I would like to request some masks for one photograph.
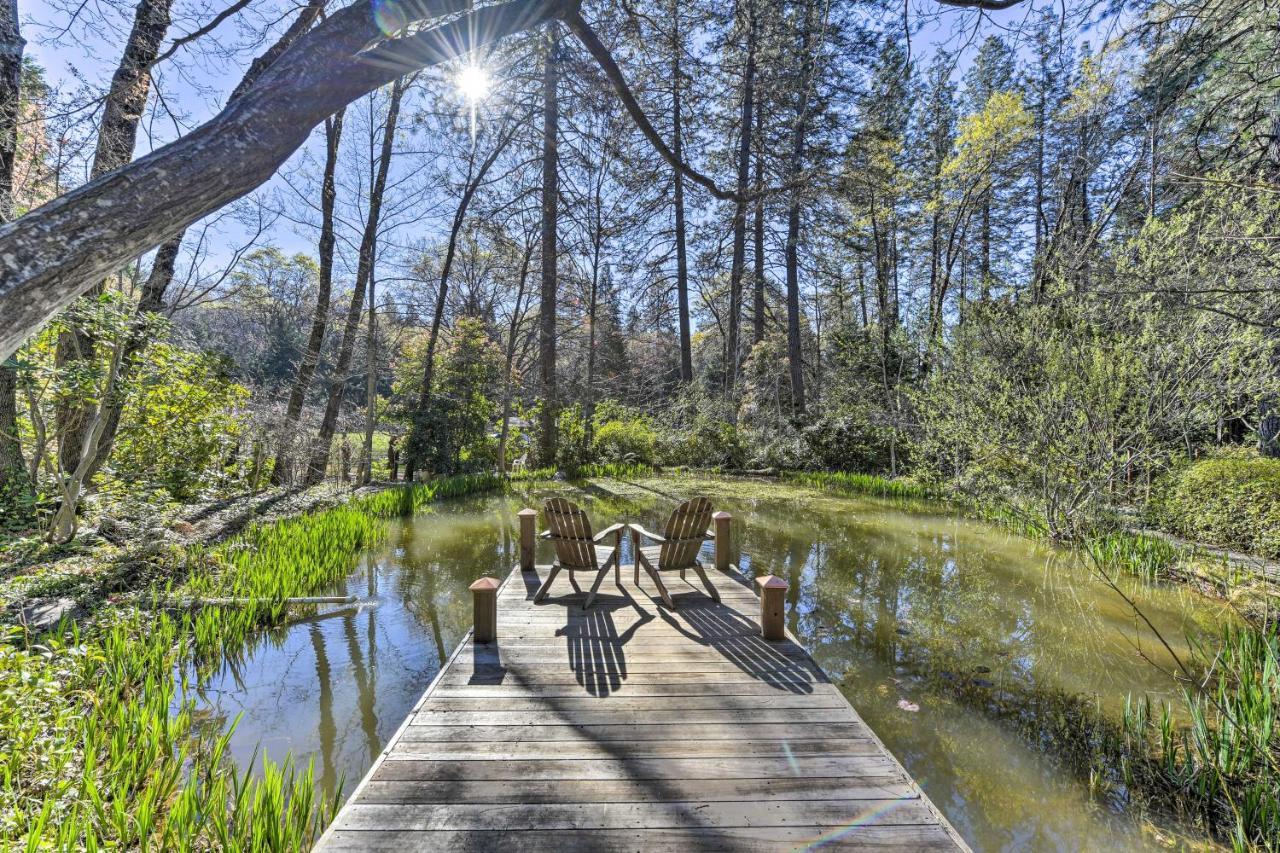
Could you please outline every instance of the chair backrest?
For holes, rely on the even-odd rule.
[[[713,507],[706,497],[697,497],[686,502],[673,511],[667,522],[662,534],[666,541],[662,544],[659,556],[659,569],[675,569],[693,566],[706,536],[706,532],[711,522]]]
[[[574,503],[563,498],[554,497],[546,500],[544,510],[558,562],[565,568],[598,568],[591,524],[587,514]]]

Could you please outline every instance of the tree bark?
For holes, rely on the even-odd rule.
[[[494,148],[473,175],[469,173],[452,221],[445,255],[442,265],[424,363],[422,384],[414,412],[405,460],[406,466],[406,479],[412,481],[417,465],[425,460],[427,445],[426,427],[434,376],[434,358],[437,347],[447,301],[449,279],[456,254],[457,242],[471,202],[494,164],[513,137],[521,122],[513,120],[499,137]]]
[[[261,185],[305,140],[314,126],[349,102],[408,72],[462,56],[480,46],[574,11],[573,0],[510,0],[470,12],[447,23],[387,41],[367,3],[357,2],[337,11],[282,54],[243,95],[208,122],[175,142],[61,196],[0,230],[0,359],[10,356],[30,333],[102,277],[163,242],[167,237]],[[411,22],[465,10],[466,0],[406,0],[398,6]]]
[[[793,414],[802,416],[806,410],[802,355],[800,314],[798,254],[801,220],[802,181],[810,106],[808,97],[810,78],[813,72],[811,11],[806,9],[801,12],[805,19],[798,52],[802,58],[798,85],[796,89],[796,113],[792,130],[791,156],[788,171],[791,193],[788,215],[786,254],[787,345]]]
[[[684,175],[678,167],[674,172],[673,198],[676,259],[678,317],[680,344],[680,375],[682,383],[689,384],[693,379],[691,340],[691,326],[688,279],[687,244],[684,192]],[[678,163],[683,161],[682,79],[681,59],[683,48],[683,40],[680,33],[679,0],[672,0],[670,11],[672,19],[671,67],[672,79],[672,151]]]
[[[16,0],[0,0],[0,223],[7,223],[14,215],[13,176],[16,155],[17,123],[19,118],[22,59],[25,42],[21,34]],[[20,510],[30,496],[33,484],[28,475],[17,428],[17,372],[15,367],[0,356],[0,514],[15,520],[23,520]]]
[[[376,255],[371,261],[370,272],[368,276],[366,354],[366,414],[362,453],[360,468],[356,476],[357,485],[367,485],[372,479],[372,449],[377,417],[377,346],[376,335],[377,331],[376,308]]]
[[[515,301],[509,326],[507,343],[505,353],[503,393],[502,398],[502,416],[499,441],[498,462],[500,471],[506,473],[506,460],[512,402],[513,368],[516,344],[516,338],[522,319],[522,305],[527,283],[532,255],[533,244],[530,242],[526,247],[522,257],[522,261]]]
[[[737,156],[737,197],[734,204],[732,262],[731,260],[726,374],[724,385],[726,394],[730,394],[736,385],[739,368],[742,290],[745,262],[747,190],[750,172],[751,139],[753,130],[754,84],[758,28],[758,23],[754,0],[749,0],[746,12],[748,19],[747,53],[744,71],[740,120],[740,135]]]
[[[753,344],[763,341],[766,308],[765,295],[765,252],[764,169],[763,110],[756,110],[755,123],[755,191],[753,231]]]
[[[558,172],[558,151],[557,146],[559,111],[558,101],[559,45],[555,24],[552,24],[544,67],[543,90],[542,184],[541,195],[541,283],[539,329],[539,353],[541,393],[540,442],[540,465],[555,465],[557,451],[556,431],[558,408],[556,381],[557,258]]]
[[[306,349],[293,382],[281,430],[281,436],[271,474],[271,483],[278,486],[290,481],[289,471],[292,447],[306,397],[320,360],[327,326],[332,290],[334,253],[336,240],[335,231],[336,171],[345,109],[339,111],[325,122],[326,156],[321,189],[321,222],[318,246],[318,284],[317,299]]]
[[[125,401],[125,387],[150,341],[146,327],[147,315],[161,312],[164,308],[164,296],[174,277],[177,262],[186,230],[170,238],[160,246],[134,312],[131,333],[124,350],[115,398],[107,402],[103,415],[104,425],[87,477],[91,479],[109,458],[119,427]],[[234,101],[269,65],[268,57],[278,57],[314,23],[323,5],[323,0],[310,0],[309,4],[274,44],[251,64],[250,68],[230,97]]]
[[[330,456],[330,449],[346,387],[354,349],[355,339],[358,334],[365,294],[372,271],[382,204],[393,150],[394,136],[406,81],[404,77],[397,77],[392,85],[375,179],[371,187],[369,208],[359,250],[356,278],[351,304],[346,319],[338,356],[330,382],[327,400],[314,451],[309,463],[305,478],[306,485],[315,485],[323,480]]]
[[[170,24],[171,0],[140,0],[136,8],[134,22],[105,100],[90,176],[91,180],[132,161],[138,127],[145,110],[150,90],[151,72]],[[55,420],[59,443],[59,463],[64,473],[70,474],[79,463],[89,407],[72,399],[56,406]],[[74,362],[91,360],[95,355],[96,341],[92,333],[78,324],[73,324],[59,335],[55,359],[59,368],[65,368]],[[90,287],[100,290],[105,286],[105,281],[94,281]]]

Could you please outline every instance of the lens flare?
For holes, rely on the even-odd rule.
[[[481,100],[488,94],[491,86],[490,78],[483,68],[473,65],[463,67],[457,76],[456,83],[459,93],[466,99],[473,102]]]
[[[396,34],[408,24],[408,17],[397,0],[372,0],[372,15],[375,22],[384,34],[390,36]]]

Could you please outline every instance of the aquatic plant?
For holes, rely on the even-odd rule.
[[[1148,580],[1155,580],[1168,575],[1184,556],[1183,549],[1163,539],[1145,534],[1138,534],[1123,532],[1111,532],[1094,535],[1085,540],[1084,547],[1089,555],[1100,567],[1118,569],[1126,573]]]
[[[906,480],[885,478],[877,475],[845,472],[789,472],[783,475],[787,481],[814,488],[846,494],[869,495],[877,497],[908,500],[928,500],[941,498],[940,494],[922,484]]]
[[[643,463],[612,462],[610,463],[596,463],[583,466],[575,472],[575,478],[582,479],[598,478],[617,479],[631,479],[649,476],[655,473],[650,465]]]
[[[1225,627],[1221,647],[1213,656],[1199,649],[1196,656],[1208,671],[1199,684],[1184,691],[1183,700],[1191,718],[1189,727],[1175,727],[1169,707],[1154,710],[1146,698],[1127,703],[1121,740],[1115,745],[1123,784],[1202,822],[1209,831],[1240,849],[1280,848],[1280,641],[1274,621],[1260,629],[1250,625]]]
[[[87,630],[72,624],[37,639],[15,626],[0,646],[0,847],[37,849],[306,849],[331,817],[339,802],[319,799],[310,766],[299,771],[287,757],[281,765],[263,759],[257,775],[252,767],[238,768],[226,757],[230,733],[202,734],[193,725],[193,705],[185,698],[188,661],[211,663],[240,647],[254,632],[284,619],[286,598],[316,592],[349,574],[358,556],[383,534],[381,519],[414,513],[431,501],[499,487],[504,480],[494,475],[470,475],[396,488],[356,499],[340,507],[252,527],[232,540],[210,549],[192,549],[185,555],[190,574],[184,584],[151,592],[151,608],[114,608]],[[169,610],[157,607],[176,593],[188,598],[233,597],[237,605]]]

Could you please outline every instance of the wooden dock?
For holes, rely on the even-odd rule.
[[[718,604],[674,574],[663,578],[676,601],[674,613],[661,606],[648,578],[637,588],[630,565],[622,567],[620,587],[611,571],[592,610],[581,609],[585,594],[562,572],[542,604],[531,600],[550,567],[515,568],[497,591],[497,643],[475,643],[468,633],[321,839],[318,850],[509,850],[528,851],[615,850],[966,849],[964,843],[803,648],[790,637],[772,643],[761,637],[760,600],[736,571],[711,571],[722,598]],[[479,600],[477,622],[486,620]]]

